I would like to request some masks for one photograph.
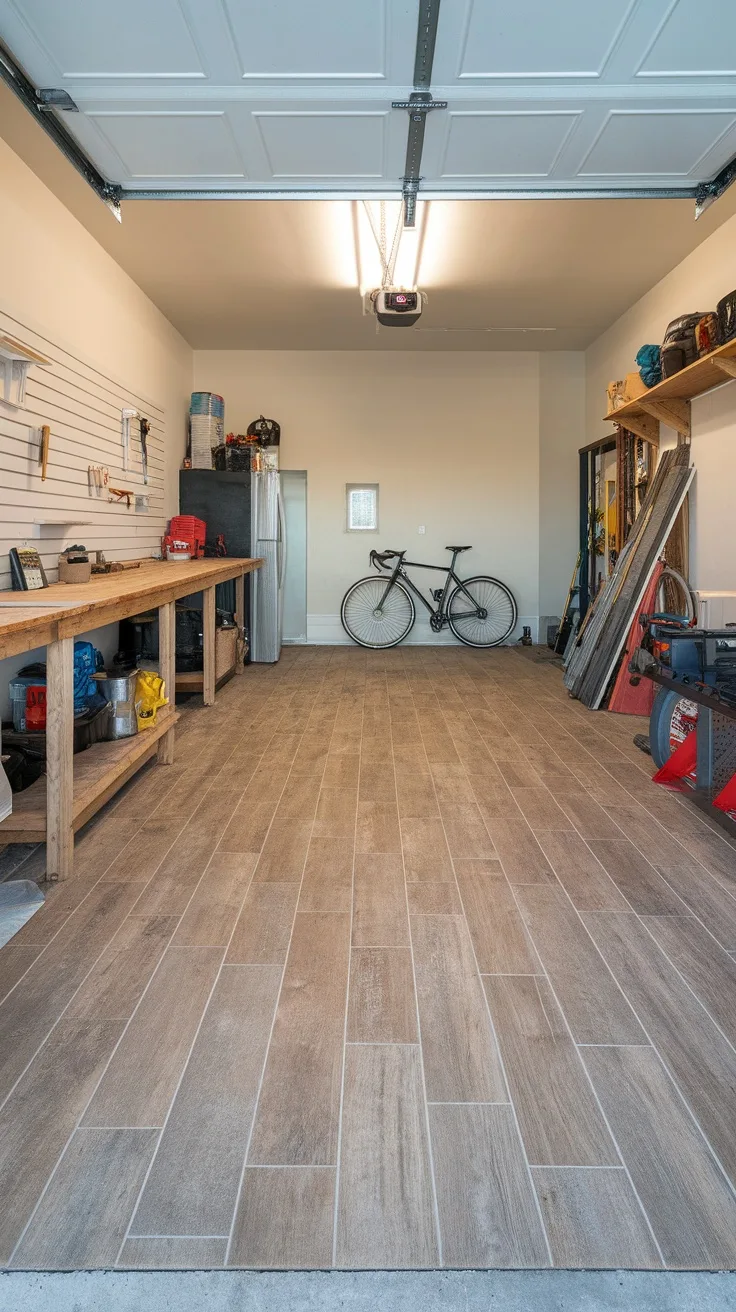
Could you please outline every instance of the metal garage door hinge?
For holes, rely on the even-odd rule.
[[[409,111],[414,121],[420,122],[427,113],[434,109],[446,109],[448,105],[447,100],[435,100],[430,92],[412,92],[408,100],[392,102],[392,109],[404,109]]]

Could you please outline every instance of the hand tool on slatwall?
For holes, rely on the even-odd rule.
[[[39,463],[41,466],[41,475],[42,481],[46,481],[49,454],[50,436],[50,425],[44,425],[41,429],[41,438],[39,446]]]
[[[144,484],[148,484],[148,466],[147,443],[147,438],[150,431],[150,423],[145,417],[139,417],[141,452],[143,479]]]
[[[88,465],[88,487],[90,496],[96,495],[98,498],[102,496],[103,489],[108,485],[109,479],[107,467]]]
[[[125,499],[128,510],[136,493],[128,489],[119,489],[108,485],[108,502],[120,503]]]
[[[121,429],[122,459],[122,467],[124,472],[129,472],[130,430],[130,420],[138,417],[138,411],[134,408],[122,408],[121,413],[122,420]]]

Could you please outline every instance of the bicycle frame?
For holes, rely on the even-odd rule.
[[[467,612],[459,612],[452,618],[457,619],[486,616],[455,571],[455,563],[458,553],[453,553],[453,559],[450,567],[425,564],[426,563],[407,561],[400,557],[387,582],[387,586],[379,601],[377,609],[381,609],[395,583],[399,578],[423,604],[430,614],[430,625],[438,630],[449,623],[446,607],[451,581],[458,585],[471,603],[472,609]],[[406,573],[406,567],[420,568],[446,573],[446,578],[441,597],[435,609]]]

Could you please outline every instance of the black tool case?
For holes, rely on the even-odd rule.
[[[722,629],[686,629],[669,633],[667,637],[669,644],[668,659],[662,661],[672,672],[674,677],[680,680],[718,686],[722,684],[736,684],[736,626]]]

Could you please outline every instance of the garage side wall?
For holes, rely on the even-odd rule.
[[[718,300],[736,287],[736,215],[725,223],[612,325],[586,351],[586,441],[596,440],[607,430],[601,419],[606,407],[606,384],[635,368],[634,357],[642,343],[660,343],[668,322],[682,314],[713,310]],[[736,539],[731,529],[733,518],[734,463],[736,448],[736,382],[729,382],[692,402],[692,458],[697,472],[691,493],[690,578],[694,586],[702,591],[736,590]],[[676,434],[662,428],[663,446],[674,444]]]
[[[39,549],[53,581],[59,551],[76,541],[106,550],[111,560],[143,556],[158,547],[164,521],[177,509],[178,469],[184,452],[192,363],[192,350],[152,302],[13,151],[0,140],[0,248],[3,257],[0,284],[0,331],[34,348],[52,362],[48,369],[34,366],[29,373],[26,404],[19,410],[0,402],[0,586],[9,587],[8,549],[25,541]],[[143,487],[139,452],[132,440],[131,474],[121,469],[120,408],[136,407],[151,419],[150,483]],[[89,497],[88,464],[108,466],[111,484],[150,493],[150,511],[145,515]],[[0,713],[7,716],[7,682],[21,666],[45,657],[41,650],[0,662]],[[45,423],[52,429],[47,480],[42,482],[38,461],[39,429]],[[117,645],[117,625],[88,635],[109,657]]]

